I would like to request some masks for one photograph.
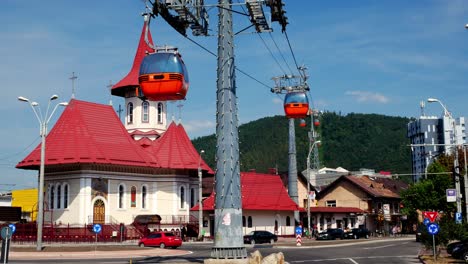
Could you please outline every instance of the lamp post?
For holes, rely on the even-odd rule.
[[[57,104],[49,115],[49,110],[51,101],[55,100],[59,97],[56,95],[52,95],[49,100],[45,115],[39,110],[39,115],[35,108],[40,105],[36,102],[32,102],[28,99],[22,96],[18,97],[19,102],[20,101],[29,103],[36,117],[39,122],[40,127],[41,145],[41,151],[40,170],[39,175],[38,198],[38,204],[37,227],[37,243],[36,250],[41,252],[42,248],[42,233],[43,229],[44,195],[43,191],[44,179],[45,155],[46,142],[47,130],[47,125],[58,106],[65,106],[69,103],[64,102]]]
[[[311,225],[310,220],[311,216],[310,215],[310,195],[309,197],[310,191],[310,156],[314,147],[316,144],[320,144],[322,142],[319,140],[317,141],[315,141],[310,147],[309,152],[307,158],[307,211],[308,229],[308,233],[311,234],[310,229]]]
[[[202,198],[202,174],[201,165],[202,155],[204,152],[204,150],[201,150],[200,153],[198,167],[199,188],[199,231],[198,238],[200,241],[204,238],[202,236],[203,222],[203,217]]]
[[[439,100],[434,98],[429,98],[426,100],[430,103],[437,102],[441,105],[444,110],[444,116],[448,118],[453,129],[454,147],[455,145],[454,154],[454,159],[455,181],[455,186],[457,194],[456,200],[457,206],[457,212],[462,212],[461,201],[460,197],[461,197],[460,181],[459,176],[458,152],[458,143],[456,129],[456,125],[455,120],[452,115],[447,109],[445,105]],[[466,192],[467,192],[467,188],[465,188],[465,192]],[[467,194],[465,193],[465,197]]]

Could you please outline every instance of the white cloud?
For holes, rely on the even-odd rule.
[[[276,104],[283,104],[284,101],[280,98],[278,97],[274,97],[272,100],[273,103]]]
[[[345,94],[354,97],[357,102],[364,102],[362,103],[369,102],[374,102],[383,103],[385,104],[389,102],[389,98],[381,94],[373,92],[356,90],[357,91],[346,91]]]
[[[209,135],[214,134],[216,126],[215,122],[208,120],[187,120],[189,121],[182,122],[182,124],[187,132],[190,138],[192,138]]]

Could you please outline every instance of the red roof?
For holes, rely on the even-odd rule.
[[[194,147],[181,124],[177,125],[176,123],[172,122],[164,134],[158,139],[154,143],[148,150],[152,152],[157,156],[158,164],[165,168],[182,169],[198,169],[200,163],[201,170],[207,170],[209,174],[213,174],[212,169],[205,163],[203,159],[200,160],[200,155]]]
[[[135,88],[139,86],[138,77],[141,63],[147,52],[154,52],[154,49],[150,48],[145,40],[145,32],[147,25],[146,21],[143,26],[142,32],[140,38],[137,50],[134,58],[133,65],[130,71],[125,77],[112,87],[111,94],[114,95],[124,97],[126,89]],[[153,44],[152,36],[148,29],[148,40],[152,46]]]
[[[245,210],[263,210],[286,211],[292,211],[299,210],[299,208],[295,202],[290,198],[279,176],[277,175],[255,173],[253,172],[242,172],[241,177],[242,209]],[[213,192],[208,198],[203,201],[203,210],[214,210],[215,195]],[[198,204],[190,210],[194,211],[198,210]]]
[[[159,168],[180,169],[198,169],[199,161],[201,168],[209,173],[213,174],[212,170],[204,161],[193,146],[182,125],[176,125],[173,121],[163,136],[152,143],[145,141],[135,141],[121,123],[112,106],[93,103],[72,99],[46,138],[46,154],[45,165],[69,164],[82,163],[109,164]],[[40,162],[40,144],[27,157],[17,164],[16,168],[27,169],[38,169]]]
[[[140,148],[128,134],[125,128],[121,123],[112,106],[92,103],[72,99],[46,138],[46,146],[45,165],[84,163],[113,164],[141,166],[156,166],[155,162],[146,153],[142,152]],[[40,143],[26,158],[17,164],[16,168],[31,169],[36,169],[40,164]]]

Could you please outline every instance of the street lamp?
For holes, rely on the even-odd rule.
[[[59,97],[57,95],[53,95],[49,98],[47,109],[44,116],[41,111],[36,111],[35,107],[39,107],[39,104],[36,102],[32,102],[28,99],[19,95],[18,99],[19,101],[26,102],[30,105],[36,117],[39,122],[40,127],[41,145],[41,151],[40,170],[39,175],[38,198],[38,203],[37,228],[37,245],[36,250],[41,252],[42,248],[43,215],[44,209],[43,205],[44,201],[44,195],[43,191],[44,179],[45,153],[46,143],[47,129],[47,125],[58,106],[65,106],[69,103],[64,102],[57,104],[49,116],[49,109],[51,101],[55,100]]]
[[[433,98],[429,98],[426,100],[430,103],[437,102],[441,105],[444,110],[444,116],[448,118],[450,123],[451,123],[453,129],[454,147],[455,145],[454,155],[454,159],[455,181],[455,186],[457,194],[457,212],[461,213],[462,212],[460,195],[461,197],[460,183],[459,174],[458,153],[458,146],[456,130],[456,125],[455,120],[452,116],[451,112],[448,111],[446,107],[440,100]],[[467,196],[466,191],[467,193],[468,188],[465,188],[465,197]],[[468,204],[467,207],[468,209]]]
[[[199,188],[199,231],[198,238],[200,241],[204,238],[202,236],[203,222],[203,217],[202,198],[202,173],[201,166],[202,154],[206,151],[202,150],[200,152],[198,167]]]
[[[314,147],[316,144],[320,144],[322,142],[319,140],[317,141],[315,141],[310,147],[309,152],[307,158],[307,211],[308,229],[308,233],[311,234],[310,230],[311,226],[310,219],[311,218],[310,211],[310,156]]]

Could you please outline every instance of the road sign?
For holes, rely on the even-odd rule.
[[[438,212],[433,212],[425,211],[424,213],[424,217],[429,219],[431,223],[432,222],[436,222],[435,221],[438,215]]]
[[[429,234],[434,235],[435,235],[439,232],[439,228],[438,224],[434,223],[430,223],[427,227],[427,229],[429,233]]]
[[[462,213],[460,212],[456,212],[455,217],[456,223],[460,224],[462,221]]]
[[[423,223],[426,227],[430,222],[431,221],[427,218],[424,218]]]
[[[2,239],[10,239],[12,235],[12,232],[10,227],[6,226],[4,226],[1,230],[1,235]]]
[[[13,224],[9,224],[8,226],[10,227],[12,234],[14,234],[16,230],[16,226]]]
[[[456,189],[447,189],[446,192],[446,196],[447,202],[456,202],[457,199],[456,198],[457,194]]]
[[[101,232],[102,230],[102,226],[99,224],[94,224],[93,227],[93,232],[95,232],[97,234]]]
[[[295,234],[298,235],[302,235],[302,226],[297,226],[295,229]]]

